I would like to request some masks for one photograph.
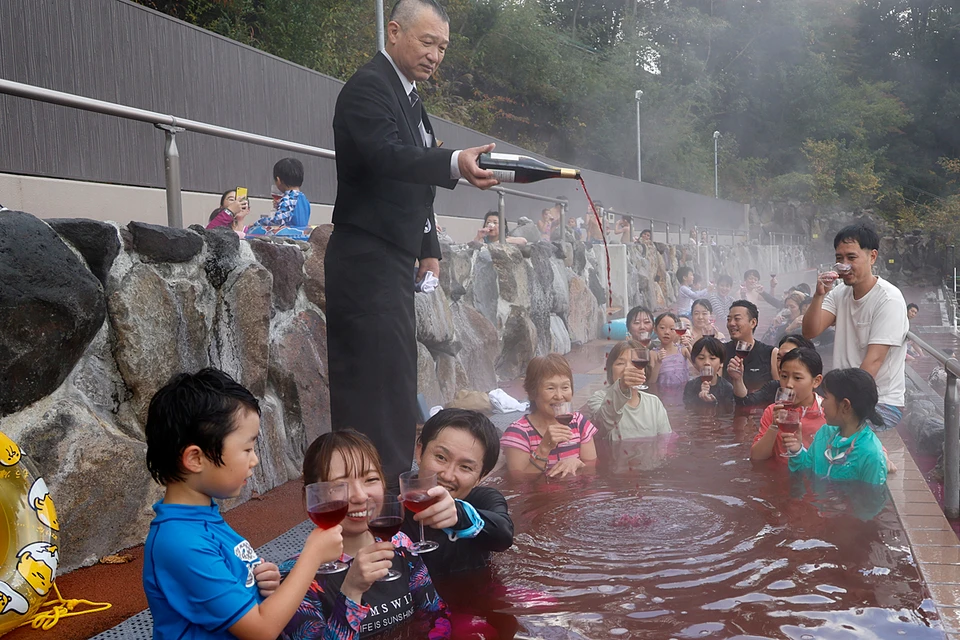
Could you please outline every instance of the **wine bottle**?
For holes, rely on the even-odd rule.
[[[503,183],[531,183],[550,178],[562,178],[579,179],[581,173],[578,169],[554,167],[532,157],[508,154],[494,153],[480,154],[479,161],[480,168],[493,171],[495,178]]]

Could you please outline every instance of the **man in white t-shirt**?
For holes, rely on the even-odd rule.
[[[886,423],[874,428],[891,428],[900,421],[904,404],[906,335],[909,328],[905,301],[898,287],[871,273],[878,254],[879,238],[874,229],[862,224],[856,224],[844,228],[836,236],[834,242],[837,262],[851,266],[848,271],[839,273],[844,284],[832,289],[832,276],[821,275],[811,304],[803,319],[802,331],[805,338],[814,339],[830,326],[836,326],[833,361],[834,368],[858,367],[870,373],[877,383],[879,398],[878,411]]]

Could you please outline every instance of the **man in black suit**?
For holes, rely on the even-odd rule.
[[[478,168],[477,157],[493,149],[494,144],[458,151],[440,149],[414,83],[426,80],[437,70],[449,41],[449,18],[436,0],[399,0],[391,11],[386,47],[353,75],[340,92],[333,121],[338,179],[338,191],[333,216],[334,228],[325,257],[325,279],[328,352],[332,422],[335,429],[354,428],[370,436],[380,452],[388,484],[396,485],[398,474],[411,468],[417,418],[417,356],[414,287],[428,272],[439,276],[440,251],[433,208],[436,186],[453,189],[461,177],[483,189],[497,184],[492,173]]]

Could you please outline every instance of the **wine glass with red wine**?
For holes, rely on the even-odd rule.
[[[795,435],[799,433],[801,425],[801,412],[796,409],[783,409],[778,411],[777,420],[778,428],[781,432],[788,433]],[[780,455],[784,457],[794,457],[799,455],[799,451],[795,453],[788,450]]]
[[[317,482],[305,486],[305,493],[308,515],[317,527],[325,530],[337,526],[345,518],[349,508],[349,491],[347,482]],[[316,573],[327,574],[333,574],[347,570],[349,566],[339,560],[322,564],[318,569]]]
[[[429,496],[428,491],[432,488],[437,486],[437,474],[421,475],[419,471],[410,471],[400,474],[399,478],[401,497],[404,507],[416,514],[426,509],[439,501],[440,496]],[[438,543],[425,540],[423,525],[420,521],[420,541],[413,544],[413,550],[416,554],[425,553],[435,550],[439,547]]]
[[[572,406],[570,402],[563,402],[551,405],[556,422],[568,427],[573,419]]]
[[[368,529],[379,542],[390,542],[395,535],[399,532],[403,522],[404,514],[404,508],[402,502],[395,496],[385,495],[379,505],[373,498],[367,501]],[[399,572],[391,568],[385,576],[377,580],[377,582],[386,582],[396,580],[402,576]]]
[[[709,365],[705,365],[700,371],[700,378],[702,383],[712,383],[713,379],[715,373],[713,367]]]
[[[650,360],[649,350],[645,347],[632,349],[630,354],[631,364],[638,369],[643,370],[649,365],[649,358]],[[634,386],[633,388],[639,391],[647,390],[649,387],[645,385]]]
[[[735,352],[737,356],[744,360],[748,357],[753,347],[753,343],[748,342],[744,341],[738,341],[735,348]]]

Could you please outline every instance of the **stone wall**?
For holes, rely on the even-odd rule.
[[[151,506],[162,494],[145,469],[144,422],[150,398],[174,373],[215,365],[233,375],[260,398],[263,411],[260,463],[241,497],[223,504],[226,509],[298,476],[307,443],[330,428],[327,377],[323,256],[332,226],[319,227],[307,243],[246,242],[227,230],[177,230],[134,222],[127,225],[69,219],[42,221],[24,212],[0,213],[0,354],[0,429],[20,444],[44,475],[58,506],[63,536],[61,567],[66,571],[143,541],[152,513]],[[531,357],[553,351],[567,353],[573,345],[600,337],[607,297],[599,267],[602,248],[568,243],[526,246],[444,246],[440,288],[432,294],[416,295],[419,386],[429,405],[445,404],[461,389],[491,389],[522,374]],[[629,303],[658,307],[655,276],[659,275],[665,301],[674,300],[674,272],[681,262],[697,263],[691,248],[659,245],[646,251],[638,246],[615,248],[628,273],[626,293]],[[800,248],[748,247],[710,247],[712,267],[734,274],[775,261],[785,271],[806,266]]]

